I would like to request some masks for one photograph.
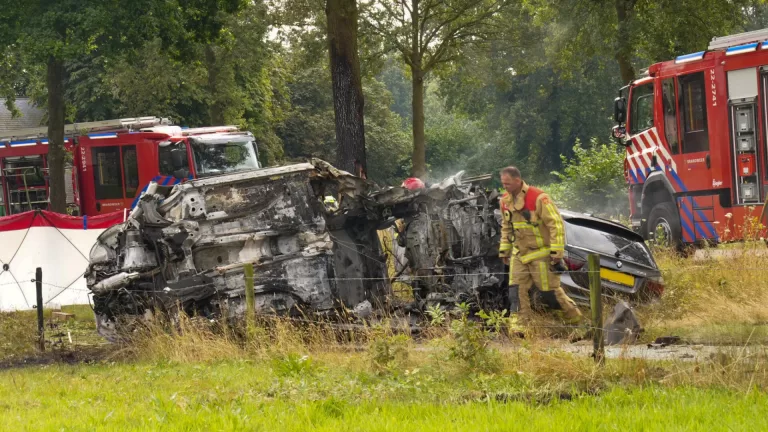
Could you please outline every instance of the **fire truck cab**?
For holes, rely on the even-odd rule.
[[[643,76],[621,89],[614,103],[614,137],[626,147],[624,167],[629,189],[631,225],[646,238],[678,244],[704,241],[715,242],[740,239],[745,235],[744,229],[759,216],[768,191],[768,29],[712,39],[707,50],[682,56],[650,66]]]
[[[210,127],[186,129],[170,125],[167,120],[150,117],[144,117],[69,125],[65,129],[65,146],[72,155],[72,161],[65,176],[68,204],[72,214],[95,215],[133,208],[150,182],[154,181],[163,186],[171,186],[185,180],[241,170],[260,168],[257,150],[252,134],[240,131],[234,126]],[[36,209],[47,209],[49,188],[47,170],[48,140],[44,137],[45,127],[32,130],[14,131],[0,138],[0,165],[2,169],[3,207],[6,215]]]

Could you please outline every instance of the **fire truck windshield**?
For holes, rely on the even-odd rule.
[[[231,140],[225,139],[210,140],[194,139],[190,139],[197,175],[202,177],[232,172],[260,168],[255,148],[255,143],[248,137],[238,137],[238,139]]]

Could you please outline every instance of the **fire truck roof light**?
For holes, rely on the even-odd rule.
[[[88,138],[98,139],[113,138],[117,137],[117,133],[95,133],[93,134],[88,134]]]
[[[756,51],[758,43],[756,42],[754,43],[730,47],[726,49],[726,56],[728,56]]]
[[[18,140],[16,141],[0,140],[0,146],[5,147],[5,143],[13,147],[20,146],[24,146],[35,145],[38,143],[38,140],[31,139],[29,140]],[[49,141],[46,139],[39,141],[40,144],[44,145],[48,145]],[[64,142],[69,144],[69,139],[65,139]]]
[[[12,141],[9,143],[11,147],[19,147],[36,145],[37,144],[37,140],[25,140],[21,141]]]
[[[679,56],[675,59],[675,63],[683,63],[700,60],[702,59],[705,53],[705,51],[701,51],[699,52],[693,53],[685,55]]]

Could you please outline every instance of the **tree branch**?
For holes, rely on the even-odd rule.
[[[403,54],[405,61],[408,66],[412,66],[410,58],[411,54],[411,50],[399,40],[397,34],[384,29],[368,19],[364,19],[364,22],[368,25],[378,34],[384,37],[386,42],[392,44],[395,48]]]
[[[441,30],[453,24],[461,18],[465,16],[467,11],[482,3],[485,0],[478,0],[478,1],[466,3],[462,8],[455,10],[453,15],[450,16],[433,29],[424,41],[422,50],[426,50],[431,42],[435,39]],[[479,25],[496,13],[506,4],[504,0],[498,0],[484,8],[485,10],[471,19],[460,24],[457,29],[472,27]]]
[[[493,9],[489,9],[484,13],[471,20],[464,23],[454,28],[442,39],[440,43],[424,66],[424,70],[430,70],[438,64],[444,61],[442,57],[451,45],[453,45],[458,41],[469,37],[481,35],[482,32],[469,31],[477,27],[499,10],[497,7],[502,2],[497,2],[492,5]]]

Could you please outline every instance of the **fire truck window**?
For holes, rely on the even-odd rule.
[[[125,184],[125,190],[126,198],[134,198],[138,190],[139,184],[138,166],[136,146],[124,146],[122,149],[122,160]]]
[[[679,78],[679,92],[681,111],[682,141],[683,152],[688,153],[701,152],[709,150],[706,110],[706,104],[704,88],[704,72],[699,72]]]
[[[631,115],[630,134],[632,135],[650,128],[654,126],[653,111],[653,83],[648,84],[636,87],[632,90]]]
[[[120,146],[111,146],[109,147],[97,147],[92,149],[93,167],[96,200],[112,199],[123,199],[123,188],[120,164]]]
[[[159,173],[164,176],[174,176],[181,173],[181,171],[186,171],[188,176],[189,168],[188,159],[186,155],[186,145],[183,141],[177,143],[173,143],[159,148]]]
[[[678,127],[674,79],[670,78],[671,79],[665,79],[662,84],[663,88],[664,127],[666,139],[673,154],[679,154]]]

